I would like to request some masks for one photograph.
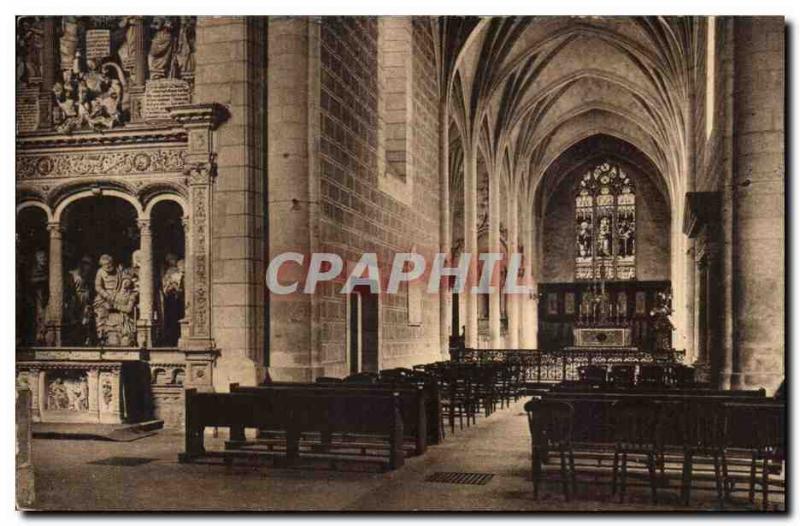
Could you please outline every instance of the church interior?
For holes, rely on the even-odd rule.
[[[528,16],[505,17],[21,16],[16,20],[16,342],[18,507],[53,510],[286,510],[609,511],[786,510],[785,125],[785,20],[781,17],[686,16],[632,17]],[[381,276],[389,276],[398,254],[417,254],[428,264],[465,265],[467,279],[407,280],[393,293],[363,285],[341,286],[365,254],[374,254]],[[270,288],[270,269],[286,253],[297,258],[279,266],[277,281],[300,286],[281,294]],[[304,289],[310,268],[327,275],[310,295]],[[192,497],[168,498],[190,480],[198,481]],[[314,269],[318,254],[336,255]],[[474,290],[485,270],[489,286]],[[483,254],[500,254],[489,268]],[[228,487],[234,477],[241,497]]]

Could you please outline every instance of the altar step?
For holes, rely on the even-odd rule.
[[[163,420],[152,420],[143,422],[127,424],[100,424],[78,423],[52,423],[40,422],[32,424],[32,433],[34,438],[78,440],[103,440],[123,442],[128,442],[156,434],[164,425]]]

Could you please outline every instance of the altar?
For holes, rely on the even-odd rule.
[[[574,342],[574,346],[583,348],[588,347],[608,348],[611,347],[631,347],[631,329],[627,326],[612,326],[604,327],[600,326],[590,327],[579,327],[573,328]]]
[[[145,421],[152,418],[150,396],[148,389],[149,367],[141,358],[139,349],[38,349],[25,351],[16,364],[18,386],[28,388],[31,392],[32,418],[33,422],[116,424]]]

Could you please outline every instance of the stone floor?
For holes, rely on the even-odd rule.
[[[688,511],[677,504],[677,489],[666,489],[661,492],[661,505],[649,504],[649,492],[644,488],[631,488],[627,502],[621,505],[611,498],[608,484],[595,482],[579,483],[577,498],[564,502],[558,483],[546,484],[538,502],[533,500],[530,472],[530,439],[521,401],[448,438],[442,445],[431,447],[425,455],[408,459],[404,467],[396,472],[374,473],[303,468],[279,469],[265,465],[179,464],[176,457],[182,446],[183,436],[163,431],[154,436],[127,443],[98,441],[35,439],[33,447],[37,499],[34,508],[42,510],[326,510],[374,511],[379,510],[519,511]],[[436,471],[494,473],[487,485],[476,486],[426,482],[426,477]],[[713,511],[715,504],[713,492],[695,491],[692,509]],[[112,457],[124,457],[130,465],[119,466],[101,463]],[[725,509],[746,509],[746,502],[740,502]]]

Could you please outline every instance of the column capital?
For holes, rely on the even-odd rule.
[[[64,230],[60,222],[47,222],[47,229],[50,234],[51,238],[55,237],[59,237],[63,234]]]
[[[141,234],[151,234],[151,220],[148,218],[137,218],[136,222]]]

